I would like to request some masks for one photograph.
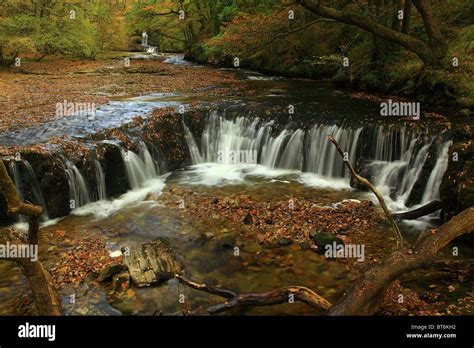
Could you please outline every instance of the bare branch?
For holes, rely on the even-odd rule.
[[[383,197],[376,187],[370,183],[370,181],[363,177],[357,174],[355,170],[349,161],[343,160],[353,177],[362,184],[369,188],[374,194],[377,198],[388,219],[390,222],[394,231],[397,242],[397,246],[402,246],[404,241],[398,226],[395,221],[387,206]],[[330,135],[328,135],[328,139],[334,144],[338,152],[344,160],[344,154],[342,150],[336,140]]]

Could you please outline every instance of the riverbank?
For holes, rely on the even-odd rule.
[[[47,121],[67,116],[67,113],[57,113],[57,103],[92,104],[96,107],[106,104],[115,98],[139,96],[146,94],[158,93],[168,94],[179,93],[190,96],[217,96],[238,95],[244,93],[241,83],[234,76],[210,67],[191,68],[187,66],[164,63],[168,56],[164,55],[157,59],[133,59],[134,53],[122,52],[112,52],[102,59],[92,60],[81,60],[58,57],[49,57],[40,62],[28,61],[24,60],[21,66],[0,69],[0,131],[4,131],[41,124]],[[131,60],[126,65],[125,57]]]

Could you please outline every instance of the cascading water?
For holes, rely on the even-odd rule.
[[[34,203],[42,207],[43,209],[42,217],[44,221],[50,220],[49,219],[45,201],[42,193],[35,173],[32,167],[28,161],[24,160],[23,159],[22,163],[25,167],[27,170],[30,186],[31,184],[32,194],[33,192]]]
[[[438,157],[435,165],[431,173],[426,186],[421,202],[423,204],[425,204],[440,198],[439,190],[442,180],[444,174],[448,166],[448,162],[449,158],[448,153],[449,149],[453,142],[449,141],[442,144],[438,145]]]
[[[121,154],[125,165],[127,177],[128,177],[130,185],[132,189],[137,189],[143,186],[145,182],[154,178],[158,177],[158,172],[157,165],[150,153],[144,142],[140,140],[139,145],[139,156],[130,150],[126,150],[120,147]]]
[[[105,200],[107,199],[106,188],[105,175],[101,165],[99,161],[94,159],[96,177],[97,181],[97,191],[98,199],[101,200]]]
[[[194,164],[213,162],[218,162],[218,153],[225,151],[256,151],[258,155],[258,163],[271,168],[278,168],[313,173],[325,178],[336,179],[345,178],[349,183],[349,175],[342,159],[332,144],[328,141],[327,136],[332,135],[347,153],[348,161],[354,166],[361,157],[366,161],[365,166],[369,171],[373,181],[387,199],[389,205],[394,209],[406,209],[408,200],[432,149],[434,138],[422,138],[412,130],[388,125],[355,128],[333,125],[315,125],[308,130],[286,128],[276,134],[273,131],[274,121],[264,123],[258,118],[237,117],[232,119],[221,116],[216,112],[211,112],[202,133],[199,149],[194,137],[185,125],[186,138]],[[419,198],[419,203],[426,203],[439,197],[438,189],[447,165],[447,153],[451,142],[443,142],[438,147],[436,155],[437,160],[426,185],[423,196]]]
[[[23,196],[23,192],[20,185],[20,179],[21,181],[18,165],[19,161],[15,161],[11,160],[13,161],[9,161],[8,166],[9,171],[12,178],[20,199],[22,201],[24,200]]]
[[[19,161],[10,161],[8,167],[20,199],[23,202],[25,199],[25,195],[23,189],[21,185],[21,166],[26,169],[26,173],[23,172],[27,179],[23,182],[27,182],[29,187],[31,191],[31,200],[33,204],[43,207],[42,220],[45,221],[49,220],[47,209],[43,195],[39,186],[38,180],[30,163],[26,160]],[[26,218],[20,215],[19,220],[21,222],[26,222]]]
[[[70,193],[70,197],[74,203],[74,207],[77,208],[85,205],[91,202],[91,198],[90,196],[88,187],[84,178],[79,170],[69,159],[64,158],[65,171],[68,181]]]
[[[20,199],[20,201],[24,202],[23,192],[20,183],[20,179],[21,181],[18,165],[19,162],[13,160],[8,163],[8,169],[11,177],[15,186]],[[27,221],[26,217],[22,215],[20,215],[16,218],[18,222],[22,223]]]

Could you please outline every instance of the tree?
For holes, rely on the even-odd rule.
[[[424,63],[427,67],[434,68],[442,68],[447,54],[447,42],[442,34],[429,2],[428,0],[413,0],[413,4],[422,18],[425,30],[428,37],[428,42],[425,42],[415,37],[408,34],[408,28],[410,16],[409,11],[405,28],[405,32],[401,32],[398,25],[392,28],[379,23],[376,19],[371,16],[361,14],[351,11],[340,10],[334,7],[324,6],[320,0],[297,0],[298,3],[308,10],[317,15],[325,18],[329,18],[342,23],[355,26],[372,33],[379,38],[395,43],[403,47],[416,54]]]
[[[29,227],[27,239],[14,231],[9,234],[0,234],[0,243],[4,245],[8,244],[13,245],[21,245],[27,243],[33,245],[39,245],[39,219],[42,213],[42,208],[28,203],[21,202],[19,196],[2,160],[0,160],[0,193],[5,197],[7,204],[7,214],[14,215],[20,214],[28,216]],[[40,315],[63,315],[60,297],[52,285],[50,276],[47,270],[39,260],[33,261],[27,258],[17,258],[6,259],[15,262],[21,269],[23,273],[28,279],[35,301],[35,305]]]

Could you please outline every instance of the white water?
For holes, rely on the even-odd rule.
[[[449,149],[453,142],[450,141],[443,144],[439,145],[438,153],[440,154],[428,180],[425,190],[423,195],[421,204],[426,204],[432,201],[440,198],[439,189],[441,184],[443,176],[448,166],[448,162],[449,158],[448,153]]]
[[[49,220],[46,204],[34,171],[30,164],[27,160],[22,160],[20,161],[10,161],[8,165],[9,170],[13,180],[15,186],[21,201],[23,202],[25,198],[20,182],[21,182],[21,171],[20,164],[26,169],[27,182],[31,190],[32,195],[31,199],[34,204],[43,207],[42,220],[45,221]],[[26,218],[20,214],[19,219],[20,222],[26,222]]]
[[[145,182],[142,187],[129,191],[117,198],[112,200],[103,200],[91,203],[72,211],[71,214],[78,216],[93,216],[98,219],[107,218],[130,204],[139,203],[141,204],[148,194],[153,193],[160,194],[165,185],[165,182],[167,175],[160,177],[156,177]]]
[[[277,178],[292,175],[293,179],[309,186],[336,189],[349,189],[349,174],[340,155],[326,137],[331,134],[346,153],[351,164],[356,165],[357,158],[363,158],[368,162],[364,164],[369,171],[375,184],[385,197],[391,210],[406,210],[408,200],[432,148],[433,138],[420,139],[413,131],[388,125],[371,126],[373,129],[343,127],[334,125],[315,125],[306,132],[301,129],[284,129],[276,133],[273,131],[274,121],[264,123],[258,118],[237,117],[231,120],[212,111],[201,136],[200,146],[186,126],[186,138],[194,165],[185,181],[189,183],[208,185],[220,185],[244,182],[247,176],[256,176],[259,172],[266,178]],[[439,146],[435,155],[437,159],[423,194],[417,206],[439,198],[439,186],[447,166],[447,152],[451,142],[444,142]],[[217,153],[224,151],[257,151],[259,166],[244,163],[223,165],[217,163]]]
[[[68,180],[70,194],[70,198],[75,201],[74,202],[76,208],[83,206],[86,204],[90,203],[91,199],[88,187],[84,178],[79,170],[67,157],[64,161],[65,168],[65,172]]]
[[[127,175],[130,185],[131,189],[138,189],[144,186],[147,181],[155,178],[158,176],[158,172],[157,165],[150,153],[144,142],[141,141],[139,144],[139,155],[131,151],[120,148],[121,153],[125,166]]]
[[[95,160],[94,162],[95,166],[96,177],[97,183],[97,191],[98,199],[101,200],[105,200],[107,199],[106,188],[105,175],[102,167],[99,161]]]
[[[289,183],[289,180],[296,181],[311,187],[320,188],[327,188],[335,190],[352,190],[347,180],[340,178],[333,179],[325,177],[312,173],[305,173],[297,170],[272,168],[264,165],[238,164],[229,164],[208,162],[194,165],[190,167],[184,172],[180,173],[180,182],[186,184],[192,185],[219,186],[246,184],[252,183],[257,179],[267,179],[269,183],[277,181]]]

